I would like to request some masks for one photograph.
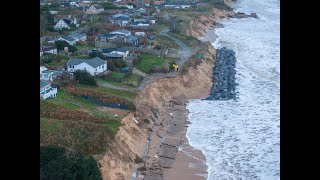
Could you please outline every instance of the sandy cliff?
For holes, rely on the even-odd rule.
[[[213,8],[209,15],[205,16],[205,15],[200,16],[196,18],[192,21],[190,23],[186,33],[194,37],[199,37],[204,36],[205,33],[207,29],[219,26],[219,23],[217,23],[217,20],[227,17],[233,16],[236,14],[232,11],[227,11],[214,8]]]
[[[201,63],[196,67],[189,67],[187,73],[173,78],[169,78],[159,79],[147,85],[145,89],[138,94],[135,102],[137,110],[135,114],[130,113],[122,121],[124,125],[120,127],[115,139],[115,141],[110,148],[110,151],[107,153],[98,161],[104,180],[115,180],[130,179],[137,167],[137,164],[133,161],[137,155],[141,157],[144,153],[147,142],[147,138],[150,132],[155,114],[156,107],[158,108],[158,112],[162,113],[166,112],[164,105],[169,103],[174,98],[179,98],[180,101],[184,102],[189,99],[202,98],[203,94],[209,94],[212,84],[212,73],[215,61],[215,57],[216,51],[210,43],[207,43],[205,52]],[[200,16],[190,22],[187,34],[196,37],[203,36],[206,30],[216,25],[215,20],[232,15],[234,15],[234,12],[229,12],[216,9],[213,9],[209,16]],[[137,125],[132,119],[134,116],[139,122]],[[148,119],[151,123],[145,123],[144,119]]]

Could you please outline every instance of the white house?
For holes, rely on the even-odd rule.
[[[150,26],[149,22],[145,21],[135,21],[137,22],[132,22],[130,25],[130,26],[135,27],[149,27]]]
[[[109,34],[119,35],[123,35],[127,37],[131,35],[131,31],[126,30],[122,29],[120,30],[118,30],[110,32]]]
[[[44,99],[56,97],[57,92],[57,88],[55,88],[51,87],[51,83],[40,80],[40,98],[46,100]]]
[[[43,53],[46,53],[57,54],[57,48],[53,46],[42,46],[42,50],[40,46],[40,55],[41,57]]]
[[[68,69],[68,71],[72,73],[78,70],[84,70],[91,74],[93,76],[104,72],[107,71],[107,63],[100,58],[98,57],[94,57],[96,58],[88,59],[71,59],[69,60],[67,65]]]
[[[76,17],[72,18],[71,17],[69,18],[64,18],[60,19],[54,27],[55,30],[60,30],[64,28],[70,29],[70,27],[72,24],[77,25],[77,21]]]
[[[135,36],[140,36],[145,37],[145,32],[137,32],[136,31]]]
[[[40,75],[40,80],[47,81],[53,81],[58,76],[62,75],[65,71],[66,70],[45,70],[41,72]]]
[[[93,15],[95,15],[99,13],[104,11],[104,10],[103,6],[102,6],[98,4],[94,4],[93,6],[92,4],[86,12],[86,14]]]
[[[40,77],[41,79],[41,75],[43,71],[47,70],[47,68],[43,66],[40,66]]]
[[[102,49],[102,54],[108,57],[120,57],[124,59],[126,59],[127,58],[129,54],[129,50],[127,49],[122,48],[118,48],[112,49],[111,49],[106,48]]]

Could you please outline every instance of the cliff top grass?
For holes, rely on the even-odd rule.
[[[141,59],[140,61],[135,67],[138,69],[143,72],[148,73],[154,68],[168,68],[169,66],[169,64],[163,59],[157,56],[149,54],[142,54],[140,55]]]

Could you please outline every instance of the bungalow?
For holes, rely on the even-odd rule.
[[[130,26],[135,27],[149,27],[150,26],[149,22],[145,21],[135,21],[137,22],[132,22],[130,25]]]
[[[57,39],[58,40],[66,41],[69,45],[75,45],[77,41],[77,40],[69,36],[64,36]]]
[[[45,70],[41,72],[40,80],[47,81],[52,81],[56,78],[61,75],[66,71],[64,70]]]
[[[126,30],[122,29],[120,30],[116,30],[109,33],[110,34],[119,35],[123,35],[127,37],[131,35],[131,31]]]
[[[84,70],[86,71],[93,76],[107,71],[107,63],[100,58],[98,57],[94,57],[96,58],[88,59],[70,59],[67,64],[67,67],[69,72],[72,73],[78,70]]]
[[[182,8],[182,9],[191,7],[191,4],[186,2],[180,1],[174,1],[176,2],[172,2],[165,5],[164,7],[169,8]]]
[[[53,46],[42,46],[42,50],[40,46],[40,55],[41,57],[43,53],[46,53],[57,54],[57,48]]]
[[[86,14],[91,15],[95,15],[99,13],[104,11],[104,10],[103,6],[102,6],[98,4],[93,4],[95,5],[91,5],[90,7],[86,12]]]
[[[87,39],[87,35],[84,33],[72,33],[68,36],[76,40],[76,42],[80,41],[83,42],[81,41],[86,41]]]
[[[140,36],[145,37],[145,32],[135,32],[135,36]]]
[[[125,59],[127,58],[129,54],[129,50],[127,49],[121,48],[111,49],[106,48],[102,49],[102,54],[106,56],[106,57],[113,58],[120,58]]]
[[[125,15],[120,15],[122,16],[114,16],[111,21],[111,23],[118,25],[122,27],[122,26],[126,26],[129,22],[130,18],[129,17]]]
[[[77,21],[76,17],[72,18],[68,17],[70,18],[64,18],[60,19],[54,27],[55,30],[60,30],[64,28],[70,29],[71,27],[69,26],[73,25],[77,25]]]
[[[146,13],[148,11],[144,8],[140,8],[135,11],[142,13]]]
[[[57,88],[55,88],[51,87],[51,83],[40,80],[40,99],[44,99],[44,100],[51,97],[51,98],[56,97],[57,92]]]

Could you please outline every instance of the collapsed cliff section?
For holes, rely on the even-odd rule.
[[[167,78],[159,79],[147,85],[143,91],[139,93],[136,99],[135,104],[137,109],[136,114],[137,118],[140,120],[147,118],[154,115],[154,111],[157,107],[159,112],[166,111],[160,108],[166,108],[162,104],[167,104],[175,98],[179,98],[180,101],[184,102],[190,99],[202,98],[203,94],[209,94],[212,84],[212,80],[213,68],[215,61],[215,57],[216,51],[208,41],[203,48],[203,57],[198,65],[194,67],[193,66],[187,67],[187,73],[177,76],[173,78]],[[196,61],[197,56],[194,56],[188,60],[191,61]]]
[[[211,29],[209,28],[219,27],[220,25],[217,21],[220,19],[228,17],[231,17],[235,15],[235,12],[233,11],[221,10],[222,9],[213,8],[211,12],[207,15],[202,15],[197,17],[189,23],[189,26],[186,32],[188,36],[189,35],[197,38],[200,37],[201,37],[205,35],[206,30]]]
[[[104,180],[124,180],[131,179],[132,175],[136,168],[137,156],[141,157],[143,155],[147,142],[147,129],[140,126],[144,123],[142,122],[136,124],[133,118],[133,113],[130,113],[122,119],[122,125],[119,129],[117,134],[116,134],[114,142],[108,147],[109,151],[101,157],[97,157],[99,166]]]

